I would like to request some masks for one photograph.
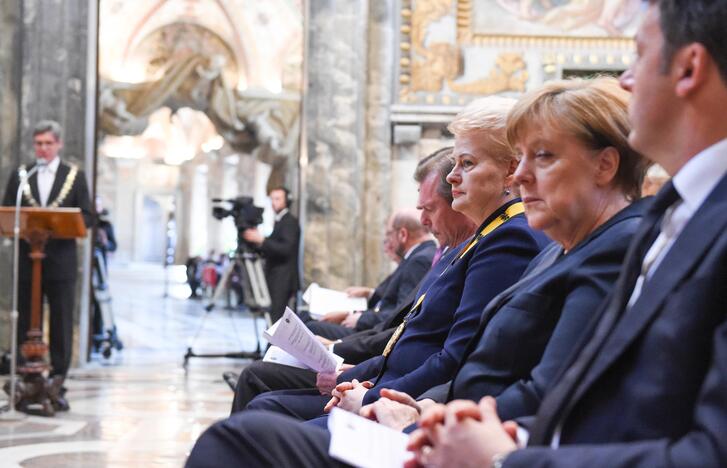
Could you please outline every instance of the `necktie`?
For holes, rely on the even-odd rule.
[[[546,395],[538,411],[535,423],[530,432],[529,445],[543,445],[548,444],[556,427],[566,415],[564,411],[569,403],[568,397],[574,394],[578,384],[599,352],[610,333],[625,310],[635,284],[642,270],[643,257],[659,234],[661,220],[666,210],[678,200],[679,195],[670,180],[657,195],[642,222],[643,229],[640,236],[634,239],[628,253],[622,270],[609,304],[606,306],[591,338],[574,362],[562,376],[560,380]]]
[[[435,251],[432,261],[432,266],[434,266],[441,258],[443,254],[446,247],[442,246],[439,246]]]

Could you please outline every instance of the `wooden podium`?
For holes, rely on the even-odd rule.
[[[45,374],[49,367],[47,362],[48,346],[43,342],[41,329],[42,317],[42,299],[41,295],[42,275],[42,261],[45,256],[44,251],[46,243],[49,239],[72,239],[86,236],[86,229],[80,208],[58,208],[54,209],[23,207],[20,210],[19,237],[29,243],[32,265],[31,316],[30,327],[25,341],[21,346],[21,352],[26,362],[18,369],[22,379],[17,388],[16,409],[27,412],[36,412],[50,417],[55,413],[54,404],[58,398],[62,382],[49,382]],[[14,237],[15,207],[0,207],[0,237]],[[39,405],[43,408],[38,411],[29,411],[29,405]]]

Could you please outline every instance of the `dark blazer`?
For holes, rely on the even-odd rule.
[[[514,283],[521,275],[529,263],[547,241],[542,234],[529,228],[523,215],[517,215],[483,238],[461,256],[457,255],[454,261],[448,262],[446,270],[428,287],[425,300],[410,320],[387,360],[382,355],[371,359],[338,376],[340,380],[372,380],[381,372],[375,386],[367,392],[363,402],[367,404],[377,399],[380,388],[391,388],[406,392],[415,397],[434,385],[446,382],[452,378],[466,346],[476,329],[483,308],[493,297]],[[478,232],[506,210],[508,204],[499,209],[483,223]],[[462,251],[467,242],[455,250]]]
[[[401,261],[395,270],[386,280],[386,286],[381,293],[380,299],[375,306],[364,312],[359,319],[355,328],[358,332],[372,328],[377,324],[384,321],[397,311],[397,309],[416,287],[431,268],[432,261],[436,248],[435,242],[430,240],[420,243],[407,258]]]
[[[265,274],[273,304],[285,304],[293,293],[299,289],[298,270],[298,253],[300,237],[300,227],[296,218],[289,212],[276,222],[270,236],[265,239],[260,248],[265,258]]]
[[[727,286],[727,179],[726,175],[699,208],[644,286],[638,299],[628,311],[617,306],[620,315],[610,332],[604,335],[590,333],[569,364],[580,363],[578,356],[594,355],[579,379],[568,378],[579,373],[573,365],[567,366],[542,403],[531,432],[530,448],[515,452],[507,458],[505,466],[550,467],[666,467],[727,467]],[[633,287],[625,281],[631,254],[641,259],[648,223],[644,224],[635,237],[616,289],[601,309],[604,324],[611,304],[630,295]],[[562,426],[559,450],[536,446],[549,444],[557,426]],[[588,341],[602,345],[588,347]]]
[[[450,249],[447,255],[443,256],[436,265],[432,267],[422,280],[417,288],[413,289],[397,308],[396,312],[392,314],[384,321],[377,324],[371,329],[358,332],[342,338],[342,342],[333,345],[333,352],[344,358],[345,362],[357,364],[381,354],[397,327],[412,307],[419,296],[425,292],[428,288],[441,274],[446,267],[455,257],[454,249]]]
[[[552,243],[529,266],[522,279],[491,301],[484,310],[478,332],[470,343],[463,362],[450,387],[437,400],[469,399],[476,401],[486,395],[497,396],[498,413],[504,420],[535,414],[545,389],[572,351],[600,304],[613,287],[618,275],[629,244],[640,223],[644,202],[639,202],[620,211],[565,255],[560,244]]]
[[[47,242],[45,249],[46,256],[42,263],[42,271],[43,279],[53,281],[74,280],[78,269],[76,247],[76,241],[72,239],[52,239]],[[85,175],[82,170],[78,170],[70,190],[59,205],[60,208],[67,208],[76,207],[81,209],[86,227],[91,225],[90,199]],[[55,179],[48,197],[49,204],[57,199],[71,170],[71,166],[61,161],[58,167]],[[26,281],[31,281],[31,262],[29,258],[29,246],[25,241],[21,241],[19,248],[19,280]],[[7,206],[14,206],[16,202],[16,195],[19,184],[19,177],[18,170],[14,170],[11,174],[7,184],[2,205]],[[36,173],[31,176],[28,181],[33,199],[39,203],[40,197],[38,189]],[[24,194],[21,199],[24,207],[33,206]],[[29,172],[34,164],[27,167]]]

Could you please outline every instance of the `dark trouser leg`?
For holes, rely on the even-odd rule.
[[[345,327],[342,325],[333,323],[317,321],[311,321],[306,323],[309,329],[315,334],[331,340],[336,340],[354,334],[356,330]]]
[[[274,391],[262,394],[252,400],[246,407],[247,410],[260,410],[273,412],[285,415],[300,420],[307,420],[316,418],[323,415],[323,409],[326,403],[330,400],[331,396],[325,396],[320,394],[317,389],[304,389],[302,390],[288,390]]]
[[[342,467],[349,466],[328,457],[328,448],[330,441],[330,436],[327,431],[314,427],[303,427],[294,420],[278,415],[261,412],[243,412],[235,415],[210,427],[197,441],[186,463],[186,468],[229,467],[227,466],[296,468],[303,467]]]
[[[255,361],[244,369],[238,378],[231,414],[243,410],[251,400],[260,394],[275,390],[311,388],[316,386],[316,375],[314,371],[262,361]]]
[[[75,300],[75,280],[65,281],[50,281],[44,282],[44,292],[48,298],[50,313],[49,321],[50,327],[50,337],[51,375],[66,375],[70,366],[72,349],[73,311]]]
[[[271,301],[270,312],[270,316],[272,323],[274,323],[281,318],[292,294],[289,290],[279,291],[274,288],[270,291]]]

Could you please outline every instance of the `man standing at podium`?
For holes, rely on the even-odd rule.
[[[28,207],[63,208],[80,208],[88,227],[90,218],[90,199],[84,172],[74,165],[62,162],[58,154],[63,146],[61,125],[54,121],[44,120],[37,123],[33,131],[33,143],[37,162],[26,168],[23,164],[12,173],[7,184],[2,205],[15,206],[21,171],[30,171],[37,163],[42,165],[30,178],[21,196],[21,206]],[[49,305],[51,379],[64,379],[70,365],[72,349],[73,314],[78,266],[75,240],[52,239],[47,242],[42,267],[42,293]],[[18,329],[18,343],[22,344],[30,327],[31,281],[31,261],[29,257],[29,245],[21,240],[19,260],[18,305],[19,314]],[[67,402],[61,397],[55,410],[68,410]]]

